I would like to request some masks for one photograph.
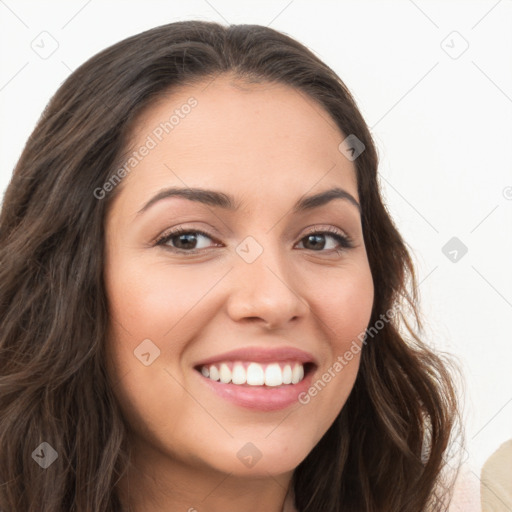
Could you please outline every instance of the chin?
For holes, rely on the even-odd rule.
[[[297,429],[292,433],[283,429],[280,435],[269,434],[269,430],[265,428],[265,433],[258,437],[238,438],[233,439],[221,446],[217,444],[213,446],[208,458],[209,465],[221,472],[241,476],[264,477],[292,472],[307,456],[314,446],[313,441],[307,442]]]

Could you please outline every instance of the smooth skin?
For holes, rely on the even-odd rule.
[[[306,405],[298,403],[278,411],[253,410],[231,403],[210,390],[194,366],[201,360],[241,347],[295,347],[312,353],[319,363],[312,381],[319,379],[367,328],[375,294],[364,242],[359,208],[346,199],[334,199],[321,206],[295,214],[292,206],[300,199],[336,187],[349,192],[359,203],[355,167],[337,148],[345,137],[324,109],[305,95],[281,84],[244,84],[228,75],[176,90],[153,105],[137,120],[131,141],[134,149],[141,147],[156,128],[193,95],[198,104],[124,177],[106,220],[105,283],[112,321],[107,342],[109,374],[130,431],[134,466],[119,485],[133,512],[196,511],[201,512],[281,512],[294,470],[324,435],[346,402],[359,369],[359,353]],[[232,195],[240,209],[230,210],[175,196],[160,200],[138,215],[143,206],[160,191],[169,187],[206,188]],[[263,251],[251,264],[239,255],[236,247],[250,235]],[[133,354],[145,339],[160,349],[160,355],[147,367]],[[236,453],[249,442],[258,448],[262,458],[251,468],[241,462]],[[162,245],[155,245],[158,239],[178,227],[209,233],[186,238],[176,236]],[[325,229],[330,229],[353,239],[353,248],[345,248]]]

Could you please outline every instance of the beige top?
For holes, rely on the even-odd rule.
[[[484,465],[481,472],[481,498],[482,512],[512,512],[512,439],[501,445],[489,458]]]

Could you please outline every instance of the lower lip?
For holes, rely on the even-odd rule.
[[[298,383],[273,387],[261,386],[254,386],[227,384],[204,377],[201,373],[197,372],[199,376],[205,384],[219,396],[241,407],[262,411],[272,411],[285,409],[298,402],[298,396],[309,388],[312,380],[313,371],[311,371]]]

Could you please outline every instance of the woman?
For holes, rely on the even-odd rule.
[[[446,510],[452,478],[443,471],[446,452],[458,418],[454,387],[445,362],[424,345],[406,319],[411,312],[421,330],[413,265],[405,245],[382,203],[377,180],[378,159],[371,135],[349,92],[335,73],[297,41],[266,27],[245,25],[227,27],[192,20],[165,25],[124,40],[90,59],[72,74],[53,97],[25,147],[5,196],[0,219],[2,332],[0,342],[0,452],[2,456],[0,506],[5,511],[270,511],[399,511]]]

